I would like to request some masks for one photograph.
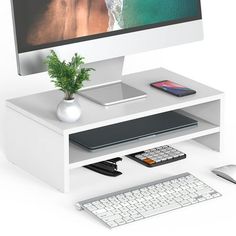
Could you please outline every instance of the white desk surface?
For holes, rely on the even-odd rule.
[[[150,169],[126,158],[120,165],[120,170],[125,174],[115,179],[99,175],[83,168],[71,171],[71,187],[72,191],[68,194],[61,194],[53,188],[19,169],[1,157],[0,176],[1,194],[0,209],[4,215],[1,228],[7,232],[11,232],[12,227],[16,227],[22,232],[32,231],[34,235],[76,235],[80,234],[93,235],[139,235],[143,235],[149,233],[155,235],[177,236],[214,235],[235,235],[236,189],[235,185],[212,174],[210,170],[221,165],[235,163],[234,156],[225,156],[192,141],[172,145],[187,153],[187,159],[167,165]],[[83,118],[75,124],[65,124],[55,119],[55,111],[57,103],[62,99],[62,94],[54,91],[8,101],[8,106],[17,110],[32,119],[36,119],[58,132],[72,132],[77,127],[84,129],[92,124],[102,125],[102,120],[106,118],[106,124],[123,119],[129,119],[135,115],[141,116],[150,112],[163,112],[164,107],[177,109],[198,102],[217,99],[223,93],[191,80],[186,80],[182,77],[162,69],[158,70],[159,76],[155,75],[154,71],[150,72],[144,86],[141,78],[143,74],[132,74],[125,82],[139,88],[147,89],[149,96],[146,100],[135,101],[106,108],[79,97],[82,107],[90,106],[88,110],[84,109]],[[145,183],[184,172],[190,172],[223,194],[223,197],[170,212],[118,228],[110,231],[96,220],[84,212],[77,212],[73,205],[76,201],[81,200]],[[162,79],[170,79],[199,91],[196,95],[178,99],[162,92],[149,87],[149,83]],[[104,111],[106,111],[106,117],[104,117]]]
[[[192,141],[173,145],[188,154],[187,159],[152,169],[147,168],[131,160],[127,159],[120,165],[120,170],[123,171],[123,175],[114,179],[114,178],[102,176],[83,168],[72,171],[72,191],[68,194],[61,194],[53,188],[24,172],[0,157],[0,175],[1,197],[0,206],[2,219],[1,230],[6,230],[6,235],[12,236],[12,227],[17,228],[19,232],[29,235],[33,233],[35,235],[78,235],[82,234],[91,235],[115,236],[126,235],[148,235],[146,234],[173,236],[193,236],[202,235],[235,236],[236,189],[236,185],[229,182],[214,175],[210,170],[216,167],[226,164],[235,163],[234,156],[225,156]],[[112,230],[107,229],[102,224],[86,213],[75,210],[73,204],[77,201],[140,184],[152,181],[188,171],[224,195],[219,198],[156,216]]]
[[[147,98],[120,104],[113,106],[105,107],[92,102],[87,99],[80,96],[77,97],[82,107],[82,116],[80,120],[72,124],[69,124],[61,122],[56,118],[56,109],[58,104],[63,98],[63,94],[58,91],[51,91],[13,99],[7,101],[7,105],[11,108],[61,134],[69,134],[78,132],[89,129],[138,118],[167,111],[169,110],[180,109],[184,107],[218,99],[224,93],[169,71],[161,68],[154,70],[123,76],[124,82],[130,85],[146,92],[148,96]],[[150,83],[157,81],[165,80],[168,79],[193,89],[197,91],[197,94],[180,98],[170,95],[151,87]]]

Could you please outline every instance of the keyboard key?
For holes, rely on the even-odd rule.
[[[216,192],[212,189],[210,188],[203,188],[195,193],[199,194],[197,195],[203,195],[212,193]]]
[[[112,206],[116,209],[122,208],[122,205],[118,204],[116,204]]]
[[[109,222],[114,221],[120,219],[122,219],[122,216],[118,214],[117,215],[113,215],[106,217],[102,217],[102,220],[105,222]]]
[[[120,209],[121,212],[125,212],[129,211],[129,208],[125,207],[121,208]]]
[[[134,205],[130,205],[126,207],[129,208],[131,210],[135,210],[137,207]]]
[[[197,199],[199,202],[205,201],[207,199],[203,197],[201,197]]]
[[[118,214],[122,212],[121,211],[117,209],[110,211],[114,214]]]
[[[100,209],[93,211],[94,214],[99,215],[108,211],[104,208],[102,209]]]
[[[119,225],[122,225],[126,223],[123,219],[118,219],[114,221]]]
[[[213,194],[212,193],[212,197],[220,197],[222,195],[216,192]]]
[[[143,215],[141,216],[148,217],[159,214],[172,210],[176,209],[181,207],[181,205],[177,203],[176,203],[174,204],[173,204],[162,207],[150,210],[151,211],[142,212],[141,214]]]
[[[187,200],[193,204],[197,203],[199,202],[195,199],[194,198],[191,198]]]
[[[131,217],[124,217],[124,221],[127,221],[125,222],[130,223],[134,221]]]
[[[90,211],[94,211],[98,209],[94,206],[89,206],[86,208]]]
[[[115,222],[113,221],[109,221],[111,222],[107,222],[107,223],[111,228],[116,227],[119,225]]]
[[[191,205],[191,202],[187,200],[183,200],[182,202],[179,202],[180,205],[185,206]]]
[[[148,205],[149,206],[145,206],[144,209],[148,211],[148,210],[152,210],[154,208],[152,206]]]
[[[143,216],[140,214],[135,214],[133,215],[130,216],[135,220],[138,220],[143,219]]]
[[[144,212],[147,211],[143,208],[139,208],[138,207],[137,212],[142,213],[140,212]]]
[[[110,212],[106,212],[99,214],[96,215],[100,218],[104,218],[112,216],[114,214],[111,210]]]
[[[134,205],[138,203],[137,201],[133,200],[132,200],[128,202],[130,205]]]
[[[114,210],[114,208],[110,206],[109,206],[105,208],[108,212],[109,211]]]
[[[138,213],[136,210],[133,210],[129,211],[130,216],[131,215],[134,215]]]
[[[125,207],[129,205],[129,203],[128,202],[124,202],[120,204]]]

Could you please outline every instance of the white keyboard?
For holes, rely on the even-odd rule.
[[[85,210],[95,216],[109,227],[112,228],[139,220],[166,212],[187,206],[201,202],[221,196],[222,195],[189,173],[185,173],[179,175],[170,177],[165,179],[146,184],[106,195],[77,203],[76,206]]]

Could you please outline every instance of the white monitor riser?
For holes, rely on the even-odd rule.
[[[58,104],[63,98],[63,94],[58,91],[51,91],[33,95],[12,99],[7,101],[6,138],[6,152],[8,160],[23,169],[63,192],[68,192],[70,189],[70,176],[72,170],[79,171],[81,167],[90,164],[129,154],[158,146],[172,144],[192,139],[216,151],[220,151],[221,147],[221,143],[222,129],[221,131],[222,119],[223,93],[219,91],[169,71],[162,68],[123,76],[122,81],[138,89],[142,90],[147,94],[146,98],[141,99],[106,107],[93,102],[83,97],[78,95],[78,99],[82,108],[82,117],[78,122],[71,124],[60,122],[56,117],[56,108]],[[177,131],[168,133],[147,139],[134,141],[114,146],[95,152],[90,152],[69,142],[69,135],[75,133],[95,128],[109,125],[165,112],[176,110],[198,120],[198,126],[191,129]],[[176,97],[157,90],[151,87],[150,83],[164,79],[170,79],[193,89],[197,91],[197,94],[181,98]]]

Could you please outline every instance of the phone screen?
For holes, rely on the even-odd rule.
[[[181,85],[168,80],[163,81],[157,82],[152,84],[153,87],[160,89],[164,91],[172,94],[178,96],[184,96],[196,93],[197,92],[191,89]]]

